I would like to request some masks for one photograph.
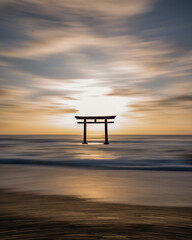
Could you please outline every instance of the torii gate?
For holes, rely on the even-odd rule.
[[[75,116],[76,119],[81,119],[85,121],[77,122],[79,124],[84,124],[84,136],[82,144],[87,144],[86,136],[86,132],[87,124],[105,124],[105,140],[104,144],[109,144],[108,137],[108,125],[106,124],[111,123],[115,123],[112,121],[106,121],[109,119],[113,119],[117,116],[115,115],[111,116]],[[96,120],[98,120],[100,119],[105,120],[100,122]],[[88,120],[92,120],[92,119],[95,121],[86,121]]]

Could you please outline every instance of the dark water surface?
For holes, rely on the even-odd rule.
[[[111,136],[110,145],[103,145],[103,137],[99,136],[90,138],[88,145],[81,145],[81,136],[65,136],[61,135],[53,136],[42,136],[38,135],[28,136],[15,136],[0,136],[0,187],[7,188],[17,189],[42,193],[70,195],[102,201],[127,203],[145,205],[191,206],[192,191],[192,162],[191,155],[192,136],[137,136],[123,135],[119,136],[115,135]]]
[[[0,163],[7,164],[15,164],[38,165],[66,167],[79,167],[97,169],[115,169],[156,170],[192,171],[192,153],[191,149],[192,145],[192,136],[129,136],[125,135],[117,136],[112,136],[111,145],[103,145],[103,138],[99,137],[90,139],[90,143],[87,145],[81,145],[81,136],[36,136],[0,136]]]

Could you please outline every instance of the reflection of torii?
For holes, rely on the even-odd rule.
[[[109,119],[113,119],[117,116],[114,115],[112,116],[75,116],[76,119],[82,119],[85,121],[81,122],[76,122],[79,124],[84,124],[84,135],[83,142],[81,143],[86,144],[87,144],[86,137],[86,124],[105,124],[105,140],[104,144],[109,144],[108,137],[108,125],[106,124],[111,123],[115,123],[112,121],[106,121]],[[98,119],[102,119],[105,120],[101,122],[97,122]],[[95,122],[91,121],[87,122],[87,119],[93,119],[94,121]]]

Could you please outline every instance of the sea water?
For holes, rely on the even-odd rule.
[[[54,194],[71,195],[84,198],[91,200],[132,204],[166,206],[192,206],[192,154],[191,150],[192,140],[192,136],[148,136],[114,135],[110,136],[110,145],[103,145],[104,140],[103,136],[97,135],[91,136],[88,140],[88,144],[81,144],[82,137],[78,135],[24,135],[9,135],[0,137],[0,187],[9,189],[35,192],[41,194]]]

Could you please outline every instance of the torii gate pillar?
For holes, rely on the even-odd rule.
[[[108,137],[108,130],[107,119],[105,119],[105,140],[104,144],[109,144]]]
[[[114,115],[112,116],[75,116],[76,119],[80,119],[84,120],[80,122],[76,122],[79,124],[83,124],[84,125],[84,129],[83,131],[84,135],[83,136],[83,140],[82,144],[87,144],[87,138],[86,140],[87,132],[86,134],[87,128],[87,124],[104,124],[105,132],[105,140],[104,144],[109,144],[108,137],[108,123],[115,123],[111,121],[108,121],[108,119],[113,119],[117,116]],[[87,119],[93,120],[95,121],[87,121]],[[105,120],[103,121],[96,121],[98,120]]]
[[[86,119],[84,119],[84,133],[83,144],[87,144],[86,137],[86,133],[87,125],[86,127],[87,122],[86,124]]]

